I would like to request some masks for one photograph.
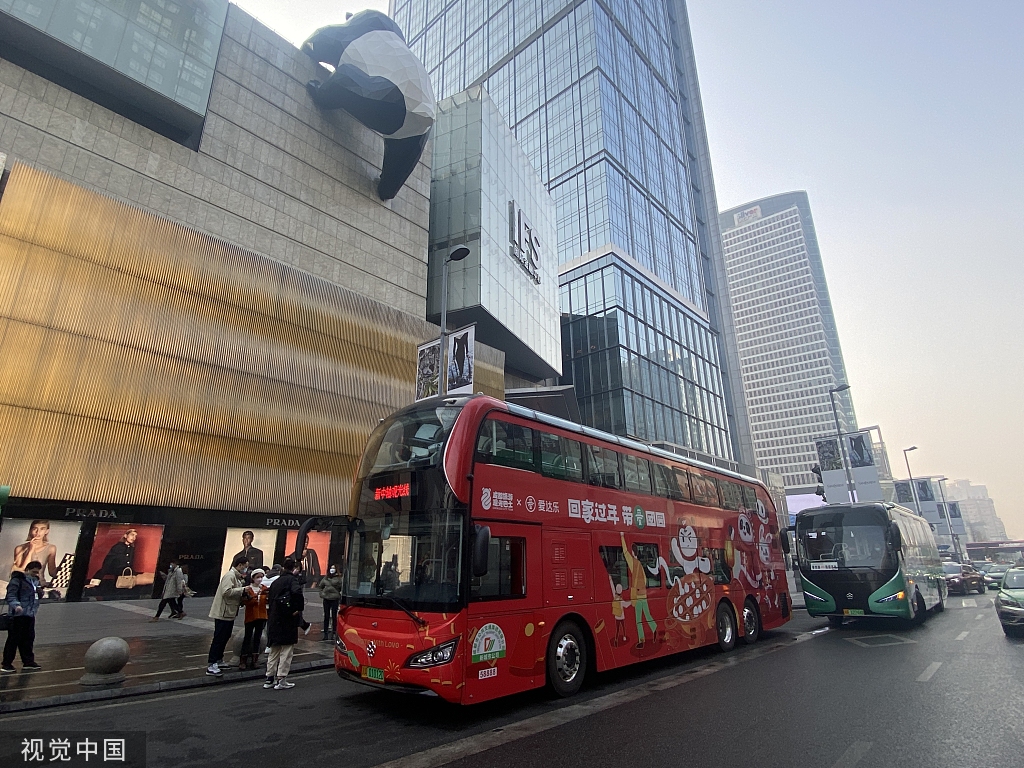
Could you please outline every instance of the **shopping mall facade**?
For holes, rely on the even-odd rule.
[[[0,531],[0,568],[5,576],[25,556],[43,556],[53,597],[148,597],[159,584],[159,572],[172,557],[190,566],[192,587],[211,592],[226,561],[245,545],[269,566],[294,545],[295,531],[309,516],[345,515],[358,454],[377,420],[413,401],[417,345],[437,335],[439,327],[426,321],[431,171],[430,146],[397,196],[385,202],[376,194],[383,158],[383,139],[343,111],[320,112],[304,87],[328,72],[227,0],[170,4],[158,24],[130,1],[123,16],[102,5],[91,18],[0,11],[0,324],[0,482],[13,488]],[[505,389],[503,351],[477,343],[475,390],[501,396]],[[342,545],[327,533],[312,541],[320,569],[340,558]],[[133,582],[107,571],[130,548]]]

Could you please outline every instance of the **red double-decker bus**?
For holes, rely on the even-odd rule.
[[[739,638],[754,643],[762,630],[785,624],[791,613],[777,514],[768,491],[756,480],[484,396],[425,400],[383,421],[370,437],[354,484],[343,604],[338,617],[335,663],[339,676],[382,688],[437,695],[467,705],[549,684],[561,696],[577,692],[588,674],[715,643],[730,651]]]

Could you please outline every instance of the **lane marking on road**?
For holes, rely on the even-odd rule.
[[[867,742],[857,741],[850,745],[840,758],[833,766],[833,768],[854,768],[871,749],[874,742]]]
[[[964,598],[962,602],[962,606],[966,608],[967,607],[977,607],[977,603],[975,599],[971,598]]]
[[[880,634],[858,637],[850,637],[844,638],[846,641],[861,647],[870,648],[882,647],[909,644],[916,644],[918,641],[908,638],[890,634]]]
[[[373,768],[437,768],[453,761],[470,757],[500,746],[526,738],[583,718],[641,699],[654,693],[664,691],[710,675],[714,673],[821,636],[823,633],[806,632],[786,641],[777,642],[760,649],[753,649],[739,656],[729,656],[651,681],[601,696],[585,702],[568,706],[482,733],[379,764]]]
[[[970,633],[969,631],[963,631],[954,639],[957,641],[961,641],[965,639]]]
[[[977,616],[976,614],[975,620],[980,620],[984,618],[985,616],[985,614],[978,614]]]
[[[91,712],[99,710],[129,706],[137,707],[151,702],[199,696],[224,690],[223,684],[215,684],[184,692],[143,694],[138,696],[132,696],[123,701],[93,706],[88,706],[87,711]],[[17,720],[21,720],[45,717],[66,717],[71,712],[76,711],[70,707],[80,707],[84,705],[68,705],[44,709],[20,715],[4,714],[2,720],[4,724]],[[333,669],[319,671],[291,673],[296,677],[303,680],[318,676],[338,674]],[[233,680],[229,678],[226,683],[255,682],[262,683],[262,678],[255,678],[244,680]]]
[[[942,665],[944,662],[932,662],[922,674],[917,677],[917,682],[928,682]]]

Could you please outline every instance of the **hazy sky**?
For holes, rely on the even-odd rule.
[[[1024,538],[1018,444],[1024,434],[1024,316],[1018,294],[1024,284],[1022,190],[1024,175],[1024,69],[1020,33],[1024,26],[1024,4],[1002,0],[822,2],[818,0],[688,0],[720,209],[799,188],[809,194],[859,422],[880,425],[895,469],[903,466],[902,447],[919,446],[910,454],[914,475],[939,474],[986,484],[1011,537]],[[343,21],[345,12],[371,7],[387,11],[387,2],[332,0],[243,0],[237,3],[296,44],[318,26]]]

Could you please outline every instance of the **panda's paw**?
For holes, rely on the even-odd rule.
[[[317,80],[310,80],[306,85],[306,89],[309,94],[315,100],[318,94],[318,92],[321,86],[321,82]]]

